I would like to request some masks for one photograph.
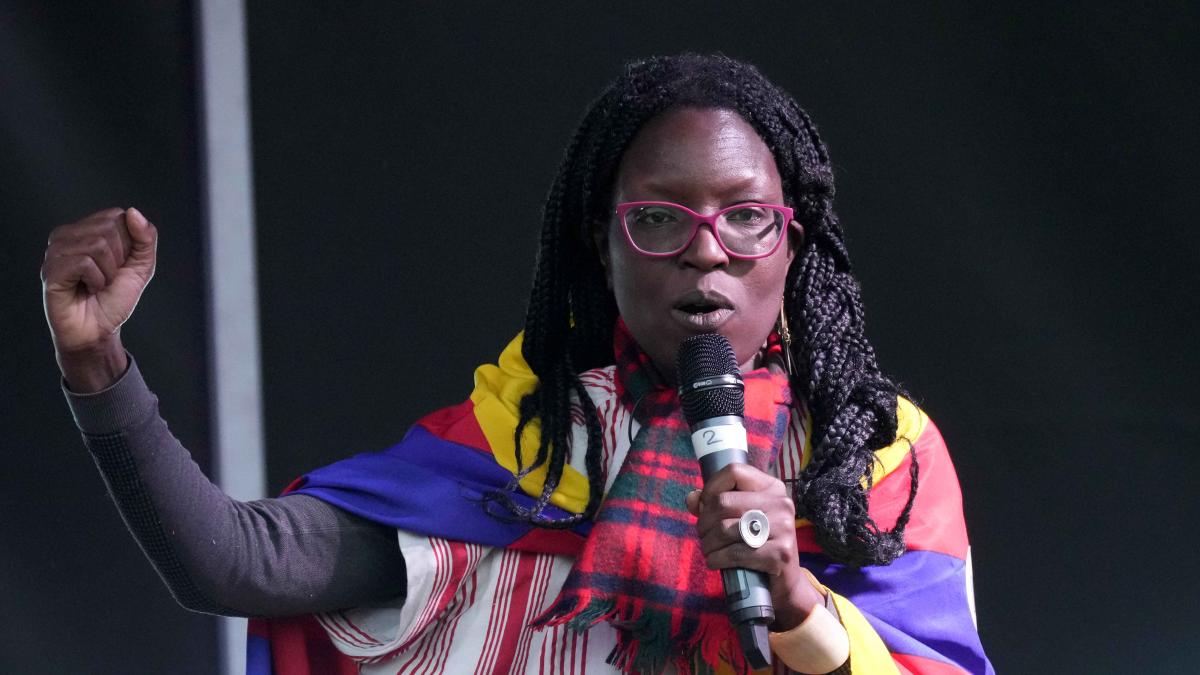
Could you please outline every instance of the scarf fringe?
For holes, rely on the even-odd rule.
[[[566,624],[571,630],[581,633],[604,620],[609,619],[617,613],[617,601],[589,598],[586,602],[578,596],[563,595],[557,602],[531,622],[530,626],[536,629]]]
[[[737,673],[751,672],[739,646],[736,632],[726,617],[709,613],[700,617],[694,630],[673,640],[671,633],[672,617],[666,612],[645,609],[635,614],[633,606],[619,607],[617,600],[592,597],[585,602],[574,596],[563,598],[534,620],[530,625],[536,629],[565,624],[573,632],[582,634],[598,623],[608,620],[618,631],[617,643],[605,661],[622,672],[632,675],[651,675],[661,673],[668,663],[673,663],[680,675],[712,675],[721,663],[730,664]]]

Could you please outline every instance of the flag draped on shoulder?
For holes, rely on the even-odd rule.
[[[704,566],[697,546],[687,547],[695,523],[680,504],[657,517],[649,531],[629,523],[631,515],[663,501],[663,490],[683,493],[699,484],[699,469],[686,460],[691,448],[674,445],[687,432],[670,390],[645,379],[644,357],[620,321],[614,338],[617,396],[638,415],[641,424],[628,455],[619,465],[596,522],[584,521],[567,530],[549,530],[494,517],[483,508],[487,494],[512,485],[520,450],[524,466],[532,465],[540,433],[536,419],[525,427],[519,449],[514,437],[522,398],[537,387],[537,379],[522,357],[520,334],[504,349],[497,363],[482,366],[475,371],[475,388],[466,401],[422,417],[396,446],[334,463],[298,479],[287,491],[314,496],[372,521],[412,533],[508,549],[574,557],[576,562],[559,596],[539,620],[541,624],[566,624],[584,631],[591,622],[613,619],[622,626],[641,625],[643,633],[624,635],[611,659],[622,671],[653,671],[671,663],[682,672],[726,669],[743,663],[735,639],[730,642],[719,596],[719,575],[711,570],[716,586],[698,570],[694,579],[658,584],[655,597],[631,599],[622,580],[638,573],[632,556],[656,555],[654,544]],[[938,430],[921,410],[901,398],[897,443],[878,451],[869,502],[871,516],[880,527],[891,527],[908,497],[910,464],[915,453],[920,470],[919,488],[906,531],[907,552],[890,565],[854,569],[827,558],[817,543],[810,523],[796,522],[801,561],[829,590],[851,640],[852,673],[993,673],[975,633],[968,548],[957,479]],[[354,662],[335,651],[311,616],[284,620],[251,620],[248,671],[251,675],[301,675],[356,672]],[[766,372],[748,377],[747,418],[756,463],[766,471],[778,470],[775,458],[791,401],[785,378]],[[589,484],[580,449],[565,468],[546,515],[557,518],[582,513],[588,501]],[[524,477],[515,498],[530,506],[543,489],[545,464]],[[620,532],[641,551],[613,550],[613,532]],[[597,571],[595,561],[623,561]],[[810,458],[806,445],[800,467]]]
[[[854,673],[892,673],[934,675],[995,673],[981,646],[976,627],[969,550],[958,480],[941,434],[926,414],[907,400],[899,399],[897,442],[876,452],[876,461],[869,499],[869,515],[881,529],[894,525],[909,496],[911,464],[915,455],[919,468],[919,487],[905,532],[906,552],[890,564],[856,569],[833,561],[818,546],[812,526],[802,519],[796,524],[801,563],[834,592],[834,601],[851,638],[851,661]]]

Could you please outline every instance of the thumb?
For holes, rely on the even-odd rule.
[[[138,209],[131,207],[126,210],[126,225],[134,245],[134,249],[153,249],[156,242],[157,232],[154,226]]]
[[[699,516],[701,490],[693,490],[686,495],[685,502],[685,506],[690,513],[695,516]]]
[[[153,274],[155,265],[157,242],[157,229],[138,209],[130,207],[126,210],[125,219],[126,226],[131,240],[131,247],[126,261],[126,265],[136,270],[140,270],[143,277],[148,281]]]

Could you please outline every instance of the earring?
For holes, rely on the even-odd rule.
[[[790,377],[795,375],[795,370],[792,358],[792,352],[791,348],[792,340],[790,329],[787,319],[785,309],[785,301],[781,297],[779,322],[780,328],[779,332],[783,344],[783,348],[785,367]]]

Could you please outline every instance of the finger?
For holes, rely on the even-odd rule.
[[[749,464],[734,464],[727,467],[735,481],[733,489],[741,491],[763,491],[774,490],[783,491],[783,484],[779,479]]]
[[[55,258],[86,256],[92,258],[98,270],[103,274],[104,286],[112,282],[115,277],[120,266],[113,252],[108,238],[98,233],[89,237],[77,239],[57,245],[48,250],[48,256]]]
[[[768,522],[767,540],[795,538],[795,516],[794,507],[789,503],[775,502],[777,503],[747,503],[745,508],[738,506],[722,514],[706,511],[697,520],[697,534],[701,542],[702,550],[707,553],[734,543],[744,542],[740,527],[740,522],[743,515],[752,509],[760,510],[766,515]],[[738,493],[725,493],[733,495]]]
[[[771,490],[786,493],[786,489],[778,479],[748,464],[730,464],[718,472],[706,481],[703,492],[702,501],[710,500],[718,494],[733,490],[746,491],[754,491]]]
[[[118,268],[124,265],[131,247],[129,237],[121,219],[100,223],[94,228],[95,236],[100,236],[106,240],[113,259]]]
[[[741,541],[718,549],[706,555],[706,565],[711,569],[741,568],[760,571],[773,576],[781,574],[794,558],[782,542],[769,542],[759,549],[753,549]]]
[[[100,210],[86,217],[82,220],[98,219],[105,220],[113,219],[121,216],[125,211],[125,209],[118,207],[111,207],[109,208]]]
[[[758,510],[764,513],[768,522],[768,539],[794,536],[795,516],[794,506],[789,502],[785,503],[777,502],[768,503],[747,501],[719,512],[706,512],[697,519],[697,533],[701,540],[712,539],[706,550],[710,550],[719,546],[737,541],[742,541],[740,522],[744,514],[752,510]],[[726,493],[734,496],[740,493]]]
[[[43,276],[48,290],[52,292],[77,291],[81,283],[90,294],[96,294],[105,288],[106,282],[104,275],[96,263],[95,259],[88,255],[72,255],[70,256],[60,256],[47,260],[43,267]]]
[[[700,544],[702,553],[706,556],[718,550],[737,543],[742,543],[738,529],[739,525],[739,519],[726,518],[712,521],[699,533]]]
[[[114,226],[106,231],[106,235],[110,237],[110,241],[118,260],[118,264],[123,266],[132,251],[133,242],[126,223],[128,217],[126,216],[115,223]]]
[[[737,479],[734,473],[738,465],[732,464],[726,466],[715,474],[711,476],[705,481],[703,489],[704,497],[734,489],[737,483]]]
[[[102,212],[89,217],[77,222],[55,228],[48,237],[48,249],[65,244],[69,244],[78,240],[102,236],[108,240],[118,264],[122,263],[129,248],[129,237],[119,213],[124,213],[117,209],[117,217],[107,217],[108,211]]]
[[[701,497],[700,513],[707,519],[740,518],[747,510],[758,509],[768,514],[772,521],[794,519],[795,507],[790,495],[772,490],[755,492],[739,491],[730,491]]]
[[[694,516],[699,516],[701,490],[693,490],[685,496],[685,506],[689,512]]]
[[[60,229],[69,230],[77,227],[100,226],[111,226],[118,223],[122,220],[125,209],[119,208],[109,208],[88,215],[70,224],[62,226]]]
[[[71,225],[75,225],[89,223],[110,222],[121,217],[125,210],[124,208],[114,207],[97,211],[87,215],[73,222]],[[69,227],[69,225],[63,227]]]

